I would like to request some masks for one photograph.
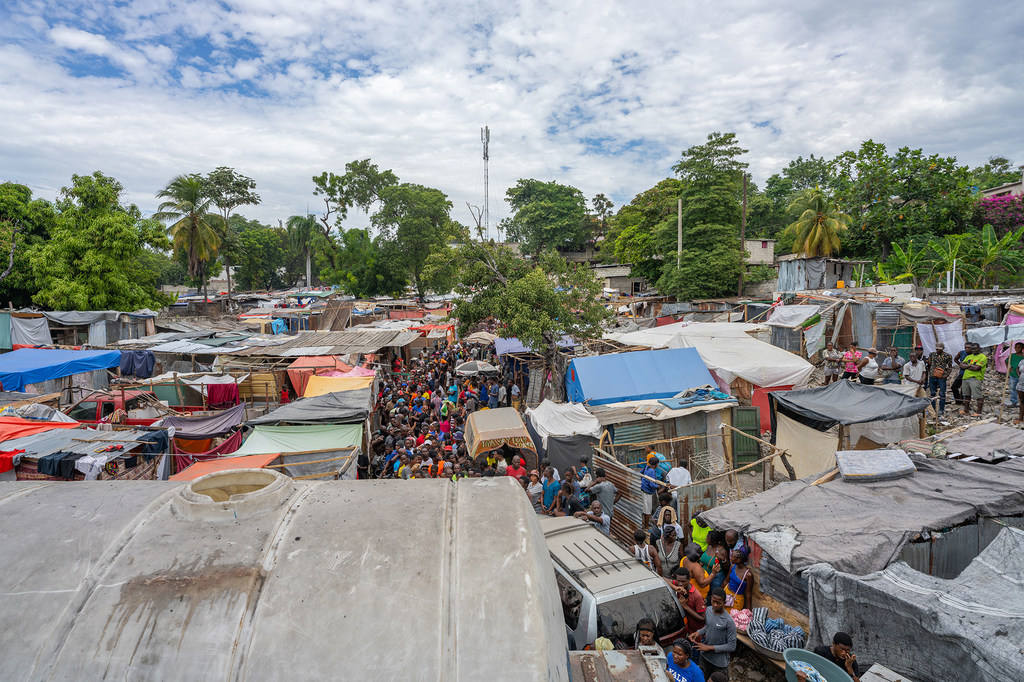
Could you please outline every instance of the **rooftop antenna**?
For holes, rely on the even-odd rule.
[[[485,126],[481,131],[481,138],[483,150],[484,188],[484,196],[483,219],[485,232],[489,237],[489,174],[488,170],[489,152],[489,142],[490,136],[489,131],[489,127]],[[499,242],[500,240],[500,229],[499,231]]]

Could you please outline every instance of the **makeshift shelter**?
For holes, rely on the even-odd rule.
[[[537,469],[539,459],[532,439],[517,410],[513,408],[499,408],[475,411],[467,418],[465,436],[468,456],[474,460],[489,452],[501,449],[508,459],[517,454],[523,458],[527,469]]]
[[[777,347],[750,336],[764,326],[744,323],[696,323],[685,322],[620,334],[606,332],[605,337],[625,345],[655,348],[695,348],[705,365],[719,381],[719,386],[729,389],[732,394],[749,400],[756,388],[804,386],[809,380],[814,367],[804,359]]]
[[[670,398],[686,390],[715,383],[696,350],[687,347],[661,351],[645,351],[573,358],[569,363],[565,377],[566,394],[569,401],[594,405],[634,400]]]
[[[157,478],[158,465],[170,461],[154,456],[167,450],[166,432],[128,431],[99,431],[83,428],[75,423],[49,422],[29,422],[35,426],[15,425],[19,436],[4,442],[3,449],[8,458],[0,457],[0,463],[6,459],[14,468],[13,474],[16,480],[45,481],[111,479],[135,480]],[[9,418],[0,418],[1,425]]]
[[[361,449],[364,435],[362,423],[337,425],[272,426],[268,425],[257,425],[234,456],[278,453],[286,466],[280,470],[290,476],[301,478],[314,478],[331,477],[349,479],[355,478],[355,458]]]
[[[592,446],[597,444],[602,428],[600,421],[578,403],[556,403],[545,399],[539,406],[526,410],[526,425],[540,457],[550,459],[553,466],[560,471],[579,465],[580,458],[584,456],[590,457],[593,452]]]
[[[459,364],[455,369],[457,376],[475,376],[479,375],[488,376],[496,376],[500,373],[498,369],[489,363],[481,360],[474,360]]]
[[[374,377],[354,377],[350,376],[340,377],[328,377],[316,375],[309,378],[302,397],[313,397],[331,393],[343,392],[371,387],[375,381]]]
[[[514,337],[508,338],[500,338],[494,340],[495,348],[495,353],[498,357],[508,354],[535,353],[540,352],[525,345],[519,339]],[[558,348],[573,348],[576,344],[575,340],[565,334],[558,340],[556,344]]]
[[[334,423],[360,423],[367,419],[372,409],[373,394],[369,388],[363,388],[343,392],[329,393],[320,396],[303,398],[282,406],[264,415],[248,421],[249,425],[278,424],[312,424],[329,422]]]
[[[339,371],[346,372],[352,369],[352,366],[345,363],[337,356],[324,355],[320,356],[304,356],[298,358],[288,366],[287,373],[297,395],[303,396],[309,378],[316,374],[329,371]]]
[[[773,439],[777,447],[788,452],[790,461],[798,477],[806,477],[836,466],[835,452],[840,449],[871,449],[921,435],[920,416],[930,404],[929,399],[912,397],[918,387],[906,385],[867,385],[841,380],[819,388],[769,393]]]
[[[856,577],[823,563],[807,569],[811,639],[808,646],[829,644],[828,634],[844,629],[853,635],[854,647],[863,668],[878,660],[894,671],[921,680],[948,679],[952,670],[956,679],[1014,682],[1024,679],[1024,617],[1024,531],[1004,526],[985,549],[957,575],[948,580],[923,574],[902,562],[895,563],[879,572]],[[845,627],[856,622],[857,628]]]
[[[992,463],[1007,459],[1024,457],[1024,433],[1019,429],[996,423],[985,423],[971,426],[961,433],[946,439],[943,444],[949,455],[962,455],[966,461],[979,461]]]
[[[24,391],[46,394],[70,387],[90,389],[105,388],[108,384],[106,369],[120,366],[121,355],[119,351],[103,351],[44,349],[20,349],[0,356],[0,389],[7,391]],[[60,380],[71,377],[69,381]]]
[[[19,348],[41,346],[51,346],[53,342],[50,334],[48,322],[42,314],[33,312],[15,312],[10,314],[10,340],[13,348]]]
[[[254,469],[263,468],[278,458],[276,453],[269,454],[251,455],[235,457],[225,457],[195,462],[168,479],[172,481],[191,481],[208,474],[224,471],[243,469]]]

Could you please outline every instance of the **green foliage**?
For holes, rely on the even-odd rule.
[[[907,281],[945,287],[946,273],[956,270],[955,286],[959,288],[986,288],[993,285],[1016,286],[1020,285],[1020,274],[1024,267],[1024,253],[1018,247],[1024,228],[999,237],[992,225],[984,225],[981,230],[929,239],[925,247],[916,250],[912,239],[905,248],[894,242],[889,258],[876,266],[876,274],[887,283]]]
[[[682,158],[673,168],[683,183],[680,195],[683,201],[683,222],[684,228],[702,223],[713,224],[738,224],[740,216],[742,175],[748,164],[737,159],[748,151],[739,147],[735,133],[715,133],[708,134],[707,143],[690,147],[682,153]]]
[[[752,284],[776,279],[777,275],[777,269],[770,265],[761,264],[749,267],[744,274],[744,282]]]
[[[284,283],[278,271],[284,266],[286,255],[285,249],[287,237],[285,230],[258,224],[254,225],[250,224],[240,231],[238,238],[238,246],[235,263],[238,268],[236,280],[239,288],[245,290],[263,290],[280,288]]]
[[[57,204],[59,211],[47,241],[31,251],[31,264],[39,290],[32,300],[42,307],[57,310],[89,310],[100,309],[133,310],[144,307],[160,308],[167,300],[156,292],[154,274],[140,271],[139,264],[145,257],[145,246],[163,250],[169,246],[163,226],[153,220],[143,220],[137,206],[120,204],[121,184],[97,171],[89,176],[72,176],[72,186],[63,188]]]
[[[298,215],[290,217],[287,222],[287,244],[286,267],[290,284],[294,284],[304,272],[305,275],[306,286],[312,286],[313,280],[312,253],[314,238],[318,230],[316,217],[310,214],[302,216]]]
[[[685,231],[681,263],[677,269],[675,256],[666,257],[657,287],[661,293],[675,296],[681,300],[701,299],[734,294],[737,289],[739,276],[744,266],[738,235],[734,227],[727,225],[699,224]]]
[[[990,157],[987,163],[970,171],[970,184],[980,190],[988,189],[1021,180],[1021,173],[1010,160],[1004,157]]]
[[[885,257],[892,242],[903,242],[916,235],[927,234],[941,236],[962,232],[968,224],[973,207],[968,169],[957,165],[954,157],[925,156],[920,149],[914,150],[904,147],[889,156],[884,145],[868,140],[858,150],[842,153],[833,163],[835,174],[833,199],[852,218],[851,227],[845,246],[854,256],[875,257],[880,253]]]
[[[0,183],[0,271],[6,270],[10,260],[12,244],[14,239],[14,257],[12,270],[0,283],[0,300],[11,303],[15,307],[30,306],[32,297],[38,289],[31,263],[31,253],[48,239],[56,219],[55,206],[50,202],[40,199],[33,199],[31,190],[26,186],[14,183]]]
[[[655,282],[660,274],[664,256],[669,253],[674,260],[676,244],[674,231],[669,245],[655,243],[655,234],[660,230],[665,231],[667,223],[671,223],[674,230],[677,211],[677,202],[683,182],[672,177],[661,181],[654,187],[639,194],[628,204],[620,209],[615,219],[615,247],[614,254],[619,263],[631,263],[633,274],[645,277],[650,282]]]
[[[555,182],[544,182],[532,179],[520,179],[515,186],[506,190],[506,200],[512,208],[513,215],[503,223],[508,239],[519,242],[527,253],[538,254],[545,249],[574,250],[581,248],[589,237],[585,197],[578,189]]]
[[[568,263],[552,251],[543,252],[536,263],[526,262],[511,246],[473,240],[463,227],[454,247],[432,255],[426,267],[430,277],[438,270],[456,273],[455,290],[462,295],[455,302],[451,316],[457,319],[461,334],[482,321],[492,317],[500,322],[502,335],[517,337],[526,344],[541,351],[549,363],[553,359],[558,339],[565,333],[579,340],[601,337],[601,324],[611,316],[598,299],[601,285],[589,270],[581,265]]]
[[[380,232],[379,239],[382,245],[386,243],[392,245],[393,263],[401,268],[410,276],[419,296],[424,296],[423,270],[427,259],[432,252],[443,248],[450,237],[454,236],[450,215],[452,205],[445,194],[439,190],[416,184],[403,183],[386,187],[381,194],[381,208],[371,216],[371,222]]]
[[[850,217],[842,212],[827,198],[822,190],[817,188],[803,190],[789,207],[789,212],[798,215],[797,219],[787,227],[787,231],[795,235],[793,251],[810,257],[827,257],[838,253],[840,249],[840,236],[847,228]]]
[[[775,174],[767,179],[764,192],[753,191],[748,193],[748,211],[747,234],[752,236],[777,237],[798,217],[788,210],[802,191],[816,187],[820,187],[826,190],[832,186],[834,180],[830,162],[823,158],[812,155],[806,160],[802,156],[792,160],[780,174]],[[783,253],[789,253],[791,249],[787,248]]]
[[[153,218],[157,220],[171,222],[169,228],[175,248],[183,250],[187,254],[189,275],[202,281],[205,289],[210,263],[216,259],[221,245],[221,237],[218,228],[227,221],[211,211],[215,205],[205,179],[198,175],[178,175],[165,188],[156,194],[157,198],[164,199]]]

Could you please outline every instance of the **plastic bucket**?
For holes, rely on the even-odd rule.
[[[783,653],[784,660],[788,663],[785,671],[787,682],[798,682],[796,674],[789,665],[789,661],[803,661],[813,666],[822,677],[829,682],[853,682],[852,678],[842,669],[830,661],[808,650],[797,648],[788,648]]]

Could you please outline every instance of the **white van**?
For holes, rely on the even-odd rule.
[[[654,620],[657,639],[665,646],[685,634],[685,616],[673,591],[664,580],[611,539],[586,522],[572,517],[554,517],[540,516],[540,523],[552,558],[570,645],[581,650],[601,636],[634,644],[635,626],[644,617]]]

